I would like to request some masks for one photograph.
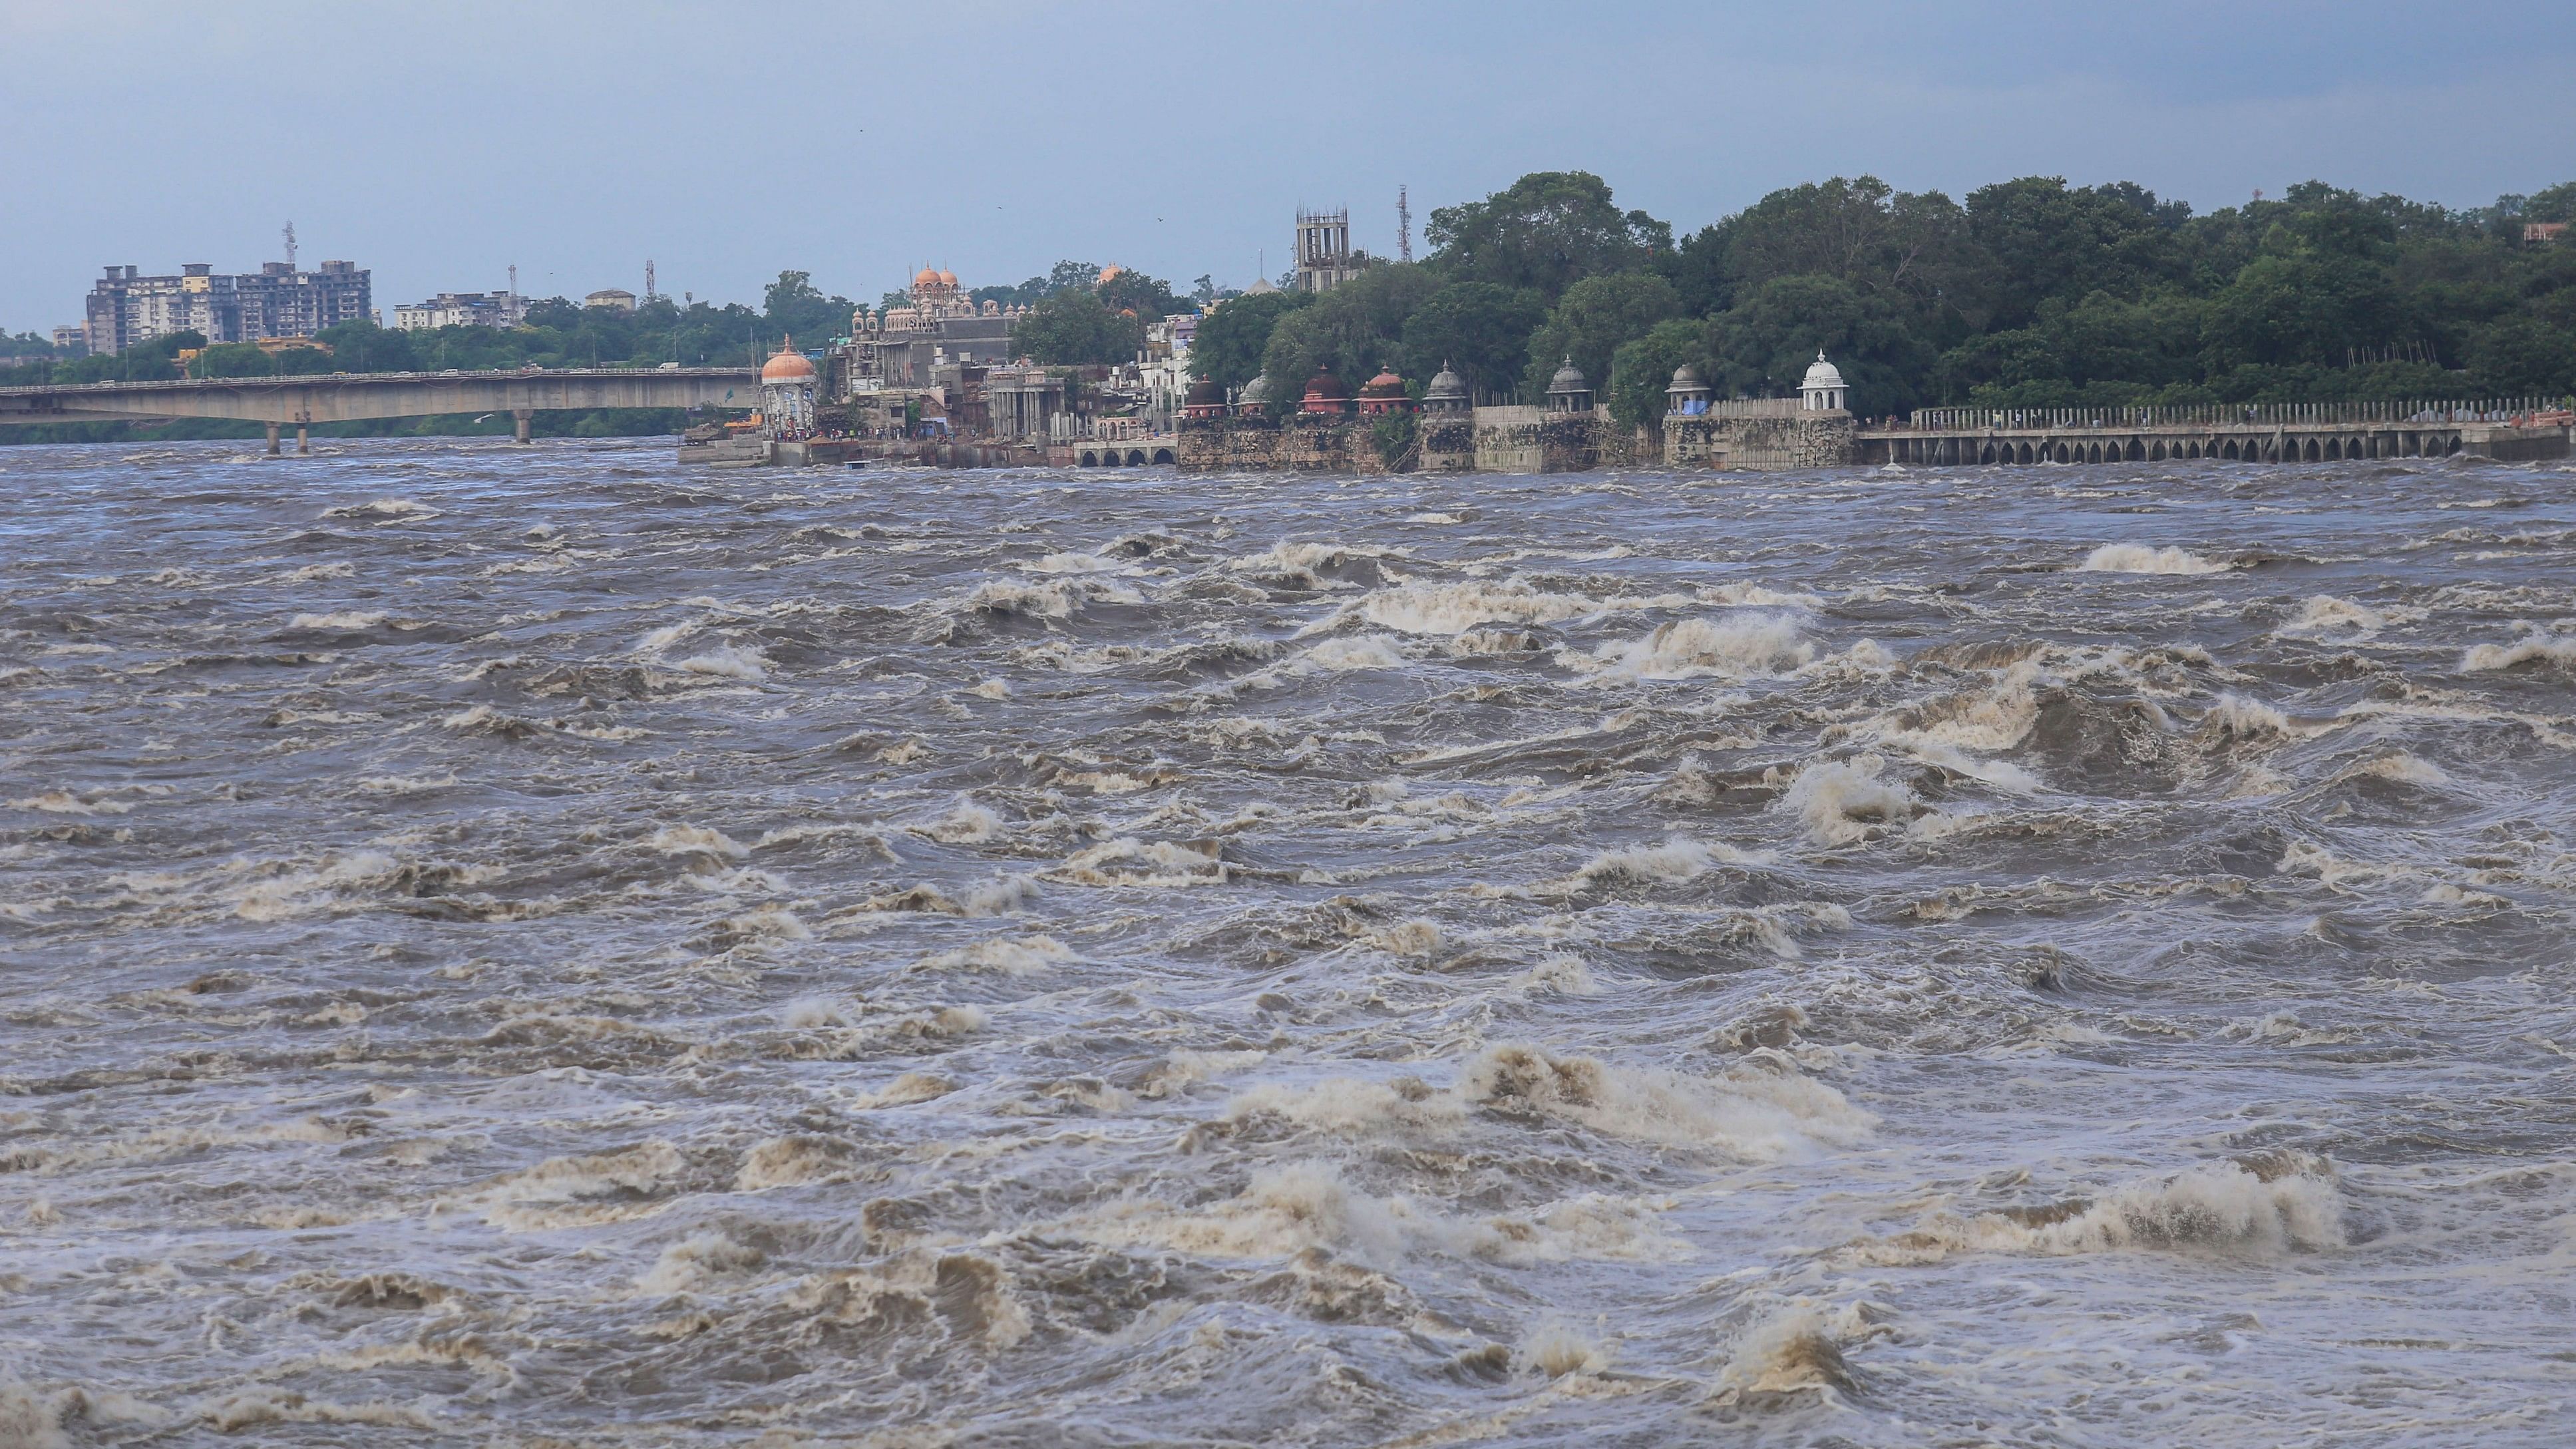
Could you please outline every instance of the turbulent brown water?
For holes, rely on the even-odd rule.
[[[1356,480],[998,472],[680,473],[666,447],[397,442],[270,462],[219,445],[0,451],[0,1444],[994,1444],[2561,1444],[2576,1383],[2576,1023],[2568,936],[2576,829],[2576,470],[2477,462]]]

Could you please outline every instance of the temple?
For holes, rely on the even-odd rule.
[[[859,308],[853,313],[848,368],[852,378],[875,378],[880,386],[894,390],[932,387],[937,369],[946,362],[999,364],[1011,361],[1011,327],[1027,309],[971,300],[952,271],[925,267],[915,274],[903,304],[879,309]]]

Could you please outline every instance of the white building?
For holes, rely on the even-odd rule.
[[[587,294],[583,300],[584,308],[605,307],[616,311],[630,313],[636,310],[637,299],[634,293],[619,288],[608,288]]]
[[[1847,388],[1839,370],[1825,359],[1823,352],[1819,350],[1816,360],[1807,371],[1799,388],[1803,411],[1845,410],[1847,406]]]
[[[431,330],[451,326],[482,326],[507,329],[518,326],[523,321],[525,306],[523,300],[507,292],[499,293],[442,293],[427,301],[397,306],[394,310],[394,330]]]
[[[300,271],[288,263],[265,263],[256,273],[216,274],[208,263],[185,264],[178,275],[144,276],[132,265],[109,266],[85,301],[84,337],[91,354],[112,354],[174,332],[195,331],[212,345],[313,336],[334,324],[371,318],[369,272],[346,261],[325,261],[316,270]]]
[[[1193,380],[1189,355],[1199,318],[1195,313],[1171,314],[1145,327],[1146,346],[1138,364],[1140,382],[1146,394],[1148,412],[1165,428],[1180,413]]]
[[[779,440],[795,440],[812,436],[815,426],[817,372],[810,359],[792,350],[792,343],[785,345],[763,365],[761,375],[763,430]]]

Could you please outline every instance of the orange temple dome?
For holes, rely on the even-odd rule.
[[[942,275],[937,269],[926,267],[914,275],[913,286],[917,289],[941,285]]]
[[[783,347],[781,351],[769,359],[762,368],[760,377],[763,384],[813,379],[817,375],[813,364],[803,355]]]

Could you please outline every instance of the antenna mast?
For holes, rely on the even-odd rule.
[[[1408,264],[1413,260],[1412,253],[1408,188],[1400,183],[1398,205],[1399,227],[1399,259]]]
[[[657,296],[656,286],[655,265],[653,260],[648,258],[645,264],[645,300],[649,302]]]
[[[283,231],[283,240],[285,255],[290,271],[294,268],[297,250],[297,241],[293,224],[290,218],[285,224]]]

